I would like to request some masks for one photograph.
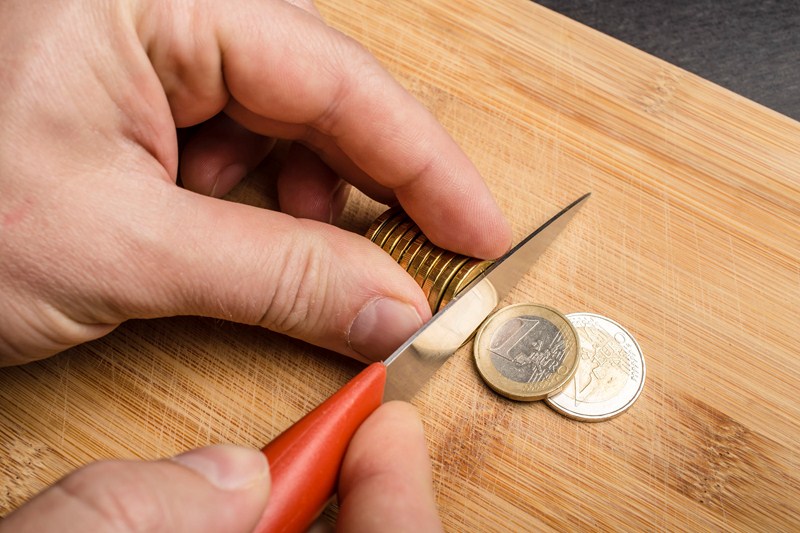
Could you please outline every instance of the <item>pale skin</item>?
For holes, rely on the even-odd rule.
[[[0,6],[0,120],[0,365],[24,364],[107,334],[127,319],[182,315],[200,315],[259,325],[362,360],[382,359],[431,316],[421,290],[389,256],[363,238],[334,226],[351,185],[383,203],[398,201],[432,240],[444,247],[475,257],[496,258],[510,247],[511,231],[476,169],[432,115],[397,84],[362,46],[326,25],[310,2],[275,0],[187,1],[125,0],[5,0]],[[251,531],[269,496],[269,468],[259,451],[220,445],[188,452],[170,460],[96,463],[75,471],[1,521],[0,530],[27,531]],[[410,405],[395,403],[381,407],[359,430],[346,457],[339,488],[341,511],[337,527],[343,530],[428,530],[440,527],[431,487],[431,471],[421,424]],[[274,138],[296,141],[277,180],[281,213],[219,200],[268,154]],[[175,128],[199,127],[180,153]]]

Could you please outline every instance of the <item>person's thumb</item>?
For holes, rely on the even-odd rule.
[[[140,318],[177,315],[201,315],[261,326],[345,354],[369,360],[382,360],[418,329],[431,314],[423,291],[388,254],[362,236],[318,221],[298,219],[282,213],[224,201],[174,189],[168,211],[151,220],[161,227],[154,231],[159,238],[135,246],[140,256],[134,268],[117,274],[116,294],[133,301],[128,316]],[[137,227],[127,232],[129,242]],[[129,278],[122,282],[119,274]]]
[[[0,342],[0,366],[40,358],[106,334],[126,319],[197,315],[262,326],[365,361],[385,359],[431,316],[425,294],[412,278],[384,251],[364,237],[324,223],[196,194],[160,180],[122,180],[114,189],[94,188],[90,217],[83,198],[59,200],[71,207],[59,220],[59,232],[41,240],[25,238],[25,232],[5,243],[11,263],[0,268],[0,286],[4,285],[3,270],[10,272],[9,298],[0,300]]]
[[[269,468],[265,457],[259,450],[229,445],[219,445],[194,450],[168,460],[154,461],[104,461],[91,464],[70,474],[19,508],[0,523],[0,532],[85,532],[89,531],[140,532],[251,532],[264,511],[270,487]]]

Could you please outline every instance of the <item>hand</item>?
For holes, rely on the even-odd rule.
[[[192,451],[169,460],[147,462],[119,461],[95,463],[72,473],[15,511],[0,523],[0,532],[95,532],[114,531],[183,532],[250,532],[262,514],[269,496],[269,470],[263,454],[256,450],[231,446],[215,446]],[[339,511],[337,529],[344,531],[435,531],[441,528],[432,493],[430,465],[420,422],[411,405],[392,401],[380,407],[362,424],[348,448],[339,483]]]
[[[209,316],[263,326],[363,360],[384,358],[431,315],[420,288],[386,254],[360,236],[329,226],[347,191],[338,175],[380,201],[398,200],[434,242],[471,256],[496,257],[510,246],[510,230],[474,167],[432,116],[407,94],[361,46],[322,23],[310,2],[269,0],[162,2],[147,0],[62,2],[43,0],[10,1],[0,4],[0,48],[5,62],[0,77],[0,296],[0,364],[17,364],[46,356],[108,333],[126,319],[188,314]],[[274,136],[298,141],[278,181],[281,213],[219,200],[265,155]],[[199,124],[199,132],[179,155],[175,128]],[[184,188],[175,186],[180,158]]]

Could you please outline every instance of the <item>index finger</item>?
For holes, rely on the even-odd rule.
[[[433,491],[431,465],[421,422],[413,407],[409,404],[396,401],[381,405],[359,428],[350,443],[341,469],[338,490],[340,511],[337,526],[344,531],[382,531],[387,529],[397,531],[442,531],[442,526],[438,515]]]
[[[508,249],[511,242],[511,230],[474,165],[430,112],[401,87],[362,46],[303,10],[275,1],[267,13],[262,2],[239,0],[236,5],[213,3],[209,6],[218,11],[218,36],[225,82],[233,98],[250,115],[244,125],[268,134],[280,130],[320,148],[330,141],[354,164],[378,183],[393,190],[401,205],[435,243],[455,251],[482,258],[496,257]]]

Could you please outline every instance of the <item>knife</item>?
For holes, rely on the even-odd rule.
[[[576,200],[537,229],[492,265],[424,325],[384,361],[370,364],[332,396],[261,449],[269,461],[272,483],[269,501],[255,532],[277,531],[288,532],[305,531],[323,509],[335,492],[339,472],[348,444],[362,422],[385,401],[410,399],[447,359],[460,348],[525,274],[588,198],[590,193]]]

